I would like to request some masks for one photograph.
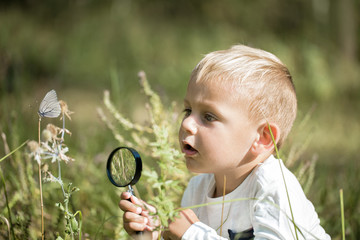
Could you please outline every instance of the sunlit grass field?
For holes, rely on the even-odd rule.
[[[146,71],[151,88],[159,95],[167,114],[156,116],[160,124],[169,124],[169,144],[163,149],[177,149],[176,131],[182,110],[182,100],[191,70],[206,52],[227,48],[234,44],[243,43],[273,52],[288,66],[293,76],[298,96],[299,113],[294,127],[280,155],[292,171],[298,176],[307,196],[313,203],[321,220],[321,224],[333,239],[342,239],[342,233],[339,190],[344,190],[345,235],[347,239],[358,239],[360,235],[360,209],[359,203],[360,190],[359,157],[357,153],[360,136],[359,64],[342,61],[341,54],[334,51],[330,57],[320,43],[303,38],[290,37],[289,41],[268,32],[251,31],[251,27],[240,29],[226,23],[208,24],[176,19],[166,21],[141,14],[137,7],[120,0],[110,8],[101,6],[96,13],[91,11],[67,12],[50,22],[26,12],[10,8],[0,13],[0,135],[0,159],[27,140],[38,140],[38,109],[41,101],[48,91],[55,89],[59,98],[67,102],[70,110],[74,112],[66,123],[66,128],[73,134],[65,136],[65,142],[69,149],[67,154],[76,160],[67,163],[61,162],[62,180],[66,187],[70,183],[80,190],[70,195],[69,206],[71,212],[81,211],[81,220],[77,214],[76,218],[81,225],[82,239],[125,239],[122,234],[121,213],[118,206],[120,192],[125,190],[112,185],[107,178],[105,169],[107,157],[113,149],[125,143],[135,144],[133,148],[143,148],[147,142],[136,141],[133,134],[121,125],[104,103],[104,90],[109,90],[111,101],[124,118],[141,125],[151,127],[151,116],[147,109],[148,100],[137,75],[140,70]],[[25,146],[0,162],[1,169],[4,179],[0,184],[0,239],[8,239],[10,228],[18,239],[41,239],[41,229],[40,192],[38,178],[38,165],[29,155],[29,149]],[[46,239],[53,239],[65,235],[66,222],[63,211],[55,204],[65,200],[60,186],[53,182],[44,182],[42,186]],[[150,173],[139,180],[136,186],[140,196],[146,200],[154,199],[157,192],[150,189],[154,184],[149,182],[151,170],[160,171],[158,159],[145,151],[140,153]],[[49,122],[62,128],[62,120],[42,118],[41,131]],[[58,171],[58,164],[46,161],[44,166],[55,175]],[[181,196],[177,191],[168,190],[176,208]],[[182,169],[185,178],[174,177],[184,185],[189,174]],[[120,140],[113,132],[118,132],[125,140]],[[103,122],[105,115],[110,122]],[[157,138],[150,135],[151,141]]]
[[[72,121],[68,121],[67,128],[72,132],[72,136],[64,136],[70,147],[68,155],[74,158],[75,162],[61,163],[64,183],[72,183],[81,190],[72,195],[70,205],[73,211],[81,210],[82,214],[82,236],[91,239],[114,239],[120,231],[121,227],[120,211],[117,206],[120,192],[126,190],[114,187],[107,179],[105,168],[107,158],[112,149],[122,144],[115,140],[111,131],[105,125],[96,114],[96,106],[103,107],[102,98],[97,101],[89,99],[87,103],[95,108],[90,110],[92,116],[87,119],[82,116],[82,104],[74,100],[74,107],[70,107],[72,100],[67,101],[70,109],[75,112],[72,116]],[[280,154],[286,162],[286,157],[297,155],[295,163],[289,163],[290,167],[300,178],[304,175],[302,183],[308,197],[314,203],[325,229],[335,239],[341,239],[341,220],[339,190],[344,188],[345,204],[345,222],[348,239],[356,239],[358,223],[357,215],[359,190],[356,183],[360,179],[357,173],[358,163],[344,158],[335,161],[330,153],[323,152],[314,146],[316,135],[322,132],[315,119],[316,111],[300,115],[289,140]],[[24,147],[1,162],[1,168],[3,172],[16,236],[21,240],[25,235],[32,239],[39,238],[40,224],[40,212],[39,193],[36,162],[28,157],[28,150]],[[7,144],[11,150],[27,139],[37,139],[37,107],[26,106],[34,111],[28,115],[18,114],[22,112],[15,107],[11,107],[6,115],[2,115],[2,123],[3,143],[1,156],[5,156]],[[43,184],[46,237],[53,238],[58,234],[63,235],[65,223],[61,212],[55,207],[55,203],[63,201],[60,186],[50,182]],[[137,107],[143,114],[136,113],[125,109],[129,118],[133,119],[139,117],[138,121],[147,124],[146,112],[140,102]],[[144,199],[151,198],[147,191],[148,183],[140,180],[136,187]],[[43,126],[50,122],[61,127],[61,121],[57,119],[45,119],[41,120]],[[1,216],[9,219],[4,197],[1,202],[2,208]],[[156,165],[155,160],[148,157],[144,159],[146,165],[152,166]],[[45,161],[52,173],[57,171],[57,165]],[[7,233],[6,226],[3,222],[0,234],[6,239]],[[66,96],[66,91],[58,91],[59,97]],[[314,169],[306,168],[315,162]],[[125,108],[119,104],[119,110]],[[16,102],[15,106],[22,108]],[[345,164],[351,161],[353,164]]]

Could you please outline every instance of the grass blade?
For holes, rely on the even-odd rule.
[[[344,210],[343,194],[343,189],[340,189],[340,201],[341,215],[342,231],[342,239],[345,240],[345,225]]]
[[[24,142],[18,147],[6,155],[0,159],[0,163],[8,157],[14,153],[26,144],[29,140],[27,140]]]
[[[298,229],[295,223],[294,217],[293,213],[290,199],[286,182],[281,163],[280,162],[280,158],[278,150],[273,133],[272,132],[271,127],[268,121],[267,123],[272,140],[276,153],[279,163],[281,171],[282,176],[284,183],[287,196],[290,210],[293,224],[294,224],[294,228],[296,237],[297,240],[299,239],[298,236],[298,232],[297,234]]]

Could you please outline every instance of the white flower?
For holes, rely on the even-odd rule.
[[[52,164],[53,163],[57,160],[61,161],[62,160],[65,162],[74,161],[74,159],[70,157],[69,158],[66,154],[69,150],[69,148],[64,144],[57,144],[57,142],[55,140],[52,144],[52,146],[49,146],[48,143],[42,143],[42,147],[45,149],[44,154],[45,155],[44,159],[51,159]]]
[[[29,156],[34,158],[35,162],[36,160],[39,165],[41,164],[41,154],[43,153],[43,149],[39,147],[39,144],[35,141],[30,141],[27,143],[28,149],[29,147],[30,152]]]

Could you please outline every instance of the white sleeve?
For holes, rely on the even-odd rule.
[[[276,240],[280,239],[284,240],[291,239],[296,239],[295,235],[293,235],[291,231],[293,228],[288,224],[292,223],[287,218],[286,214],[273,205],[278,204],[271,199],[267,198],[266,200],[260,201],[254,206],[253,222],[252,222],[254,230],[255,240],[265,239]]]
[[[228,240],[225,238],[221,237],[217,234],[215,230],[208,226],[200,222],[195,222],[197,223],[192,224],[190,228],[186,231],[182,237],[182,240]]]
[[[304,210],[304,215],[299,217],[299,213],[295,219],[296,225],[298,228],[295,234],[294,225],[291,219],[291,214],[287,214],[273,206],[269,203],[262,202],[257,205],[255,212],[253,216],[254,220],[253,224],[254,230],[255,240],[266,239],[276,240],[281,239],[285,240],[289,239],[324,240],[330,240],[330,237],[324,230],[320,225],[316,213],[312,213]],[[298,224],[298,220],[306,219],[305,214],[310,215],[315,214],[316,216],[317,223],[313,222],[313,229],[306,229],[301,226],[305,223]],[[314,216],[312,217],[308,217],[307,220],[314,221]]]
[[[253,206],[252,223],[254,230],[255,240],[266,239],[304,239],[308,240],[313,239],[329,240],[330,236],[325,233],[324,229],[320,226],[320,222],[313,206],[309,200],[307,200],[301,189],[299,184],[296,182],[291,185],[289,192],[294,218],[297,228],[297,233],[295,233],[294,225],[291,219],[291,212],[289,208],[289,203],[287,197],[286,192],[279,187],[274,187],[275,183],[271,185],[275,188],[266,189],[266,192],[259,191],[258,200]],[[287,182],[291,184],[291,180]],[[291,191],[295,189],[297,191]]]

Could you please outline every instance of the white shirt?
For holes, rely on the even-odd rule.
[[[283,239],[285,240],[296,239],[289,203],[281,171],[280,164],[283,170],[296,226],[300,228],[301,232],[297,230],[298,239],[317,239],[326,240],[331,239],[320,225],[320,221],[311,202],[306,197],[297,179],[284,165],[282,161],[271,156],[262,163],[258,165],[240,185],[233,191],[225,196],[225,200],[246,199],[237,201],[229,202],[224,204],[224,222],[222,228],[222,238],[217,234],[220,234],[222,203],[210,205],[193,209],[200,221],[192,225],[185,233],[182,238],[184,240],[217,239],[254,239]],[[205,203],[213,203],[222,201],[224,197],[212,198],[215,188],[215,180],[213,174],[202,174],[192,178],[183,196],[181,206],[187,207]],[[230,230],[232,235],[237,235],[230,237]]]

